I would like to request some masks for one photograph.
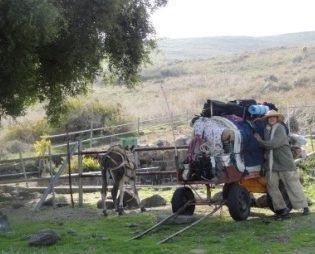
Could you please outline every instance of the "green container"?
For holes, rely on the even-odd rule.
[[[131,146],[135,145],[135,147],[138,143],[137,142],[137,138],[133,137],[131,138],[122,138],[120,139],[121,145],[125,147],[126,146]]]

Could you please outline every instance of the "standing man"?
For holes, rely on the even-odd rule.
[[[265,148],[266,162],[264,166],[266,171],[267,189],[268,192],[271,197],[274,209],[279,216],[283,217],[287,217],[290,211],[287,207],[279,188],[279,180],[282,180],[293,208],[298,209],[303,209],[302,214],[306,216],[310,214],[306,197],[299,179],[292,153],[290,149],[288,137],[285,127],[282,123],[284,119],[283,115],[274,110],[271,110],[261,119],[267,123],[264,132],[264,141],[257,132],[254,135],[260,145]]]

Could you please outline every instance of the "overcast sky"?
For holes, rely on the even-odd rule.
[[[261,36],[308,31],[315,31],[315,0],[168,0],[167,6],[158,10],[152,17],[152,20],[156,30],[158,37],[178,38],[203,37],[229,35]]]

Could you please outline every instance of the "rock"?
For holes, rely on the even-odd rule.
[[[223,192],[221,191],[219,192],[214,194],[211,198],[211,202],[218,203],[222,201],[223,199]]]
[[[20,202],[16,202],[12,203],[12,206],[10,206],[14,209],[18,209],[25,206],[24,205],[24,204]]]
[[[37,247],[38,246],[49,246],[54,244],[59,240],[61,239],[57,233],[53,230],[49,229],[45,229],[40,231],[39,232],[32,236],[29,242],[29,245]]]
[[[32,199],[36,197],[36,194],[31,192],[25,191],[20,191],[19,193],[18,191],[18,196],[21,197],[23,197],[23,199]]]
[[[123,207],[125,207],[129,209],[138,208],[139,206],[136,199],[134,198],[132,194],[131,194],[127,191],[125,191],[124,194],[123,203]],[[119,201],[120,195],[117,200],[118,203]]]
[[[123,207],[129,209],[138,208],[139,206],[136,199],[134,198],[132,194],[131,194],[127,191],[125,191],[124,194],[123,203]],[[106,208],[109,209],[115,209],[113,201],[106,201]],[[99,200],[97,203],[97,207],[100,209],[102,209],[102,200]],[[117,202],[119,202],[119,197],[118,195]]]
[[[262,208],[268,207],[267,196],[266,194],[263,195],[259,197],[260,198],[255,199],[255,203],[253,204],[257,207]]]
[[[0,193],[0,202],[7,201],[11,201],[13,198],[11,194],[9,193]]]
[[[171,146],[171,143],[166,140],[159,140],[155,142],[155,145],[159,147],[164,147]]]
[[[77,236],[78,235],[77,232],[73,229],[71,228],[66,232],[70,235]]]
[[[61,196],[55,198],[55,203],[57,207],[69,206],[70,205],[66,198],[67,197]],[[43,204],[43,206],[53,206],[53,201],[54,203],[53,197],[51,197],[47,199]]]
[[[163,223],[163,225],[176,224],[186,224],[194,222],[197,219],[193,216],[189,215],[178,215],[178,216],[171,218],[167,220]],[[166,215],[162,215],[157,218],[158,223],[167,217]]]
[[[113,209],[115,208],[114,205],[113,201],[108,201],[107,199],[106,204],[106,208],[109,209]],[[103,209],[102,199],[100,199],[97,203],[97,208],[99,209]]]
[[[177,138],[176,138],[175,142],[176,146],[185,146],[189,144],[191,140],[191,137],[185,136],[181,136]]]
[[[166,204],[166,200],[164,198],[157,194],[156,194],[152,196],[144,199],[141,202],[141,203],[143,206],[148,208],[149,207],[165,206]]]

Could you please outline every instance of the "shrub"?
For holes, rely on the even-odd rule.
[[[70,163],[70,172],[72,173],[76,173],[78,170],[78,160],[77,156],[75,156],[71,158]],[[67,166],[67,169],[66,171],[68,174],[69,170],[69,166]]]
[[[304,77],[300,78],[294,82],[294,86],[297,87],[304,87],[306,86],[310,83],[310,79],[307,77]]]
[[[265,79],[266,82],[270,81],[274,82],[278,82],[278,78],[274,75],[273,74],[271,75],[266,78]]]
[[[37,155],[40,156],[44,156],[46,153],[48,146],[49,146],[51,145],[51,141],[45,138],[41,139],[40,141],[36,141],[34,145],[35,150]]]
[[[83,161],[82,162],[84,171],[97,171],[101,169],[101,165],[100,163],[97,159],[90,157],[83,157]]]
[[[162,67],[146,70],[143,72],[141,77],[142,81],[154,80],[159,79],[164,79],[170,77],[178,77],[186,75],[187,73],[186,69],[183,66],[179,65],[173,65],[175,66]]]
[[[61,113],[61,121],[62,125],[56,126],[59,132],[72,131],[82,130],[91,128],[91,122],[94,128],[101,127],[105,125],[110,125],[122,123],[124,119],[122,115],[121,107],[117,106],[103,104],[97,101],[84,103],[84,101],[77,99],[70,99],[66,104],[65,110]]]
[[[51,129],[50,128],[47,121],[44,119],[45,120],[41,120],[34,122],[29,122],[19,123],[14,126],[10,126],[10,127],[6,136],[6,140],[17,140],[22,142],[25,143],[33,144],[35,141],[40,139],[40,136],[44,135],[45,133],[49,133]]]
[[[24,143],[18,140],[14,140],[6,143],[5,148],[7,152],[12,153],[16,153],[23,152],[27,151],[31,149],[31,145],[26,143]]]
[[[302,62],[303,58],[302,56],[297,56],[293,58],[292,61],[294,63],[298,63]]]
[[[82,159],[82,167],[83,171],[97,171],[101,169],[101,165],[99,161],[97,159],[90,157],[85,157],[85,155]],[[78,160],[77,156],[75,156],[71,158],[70,172],[73,173],[79,172],[78,171]],[[68,166],[67,168],[67,173],[68,171]]]

